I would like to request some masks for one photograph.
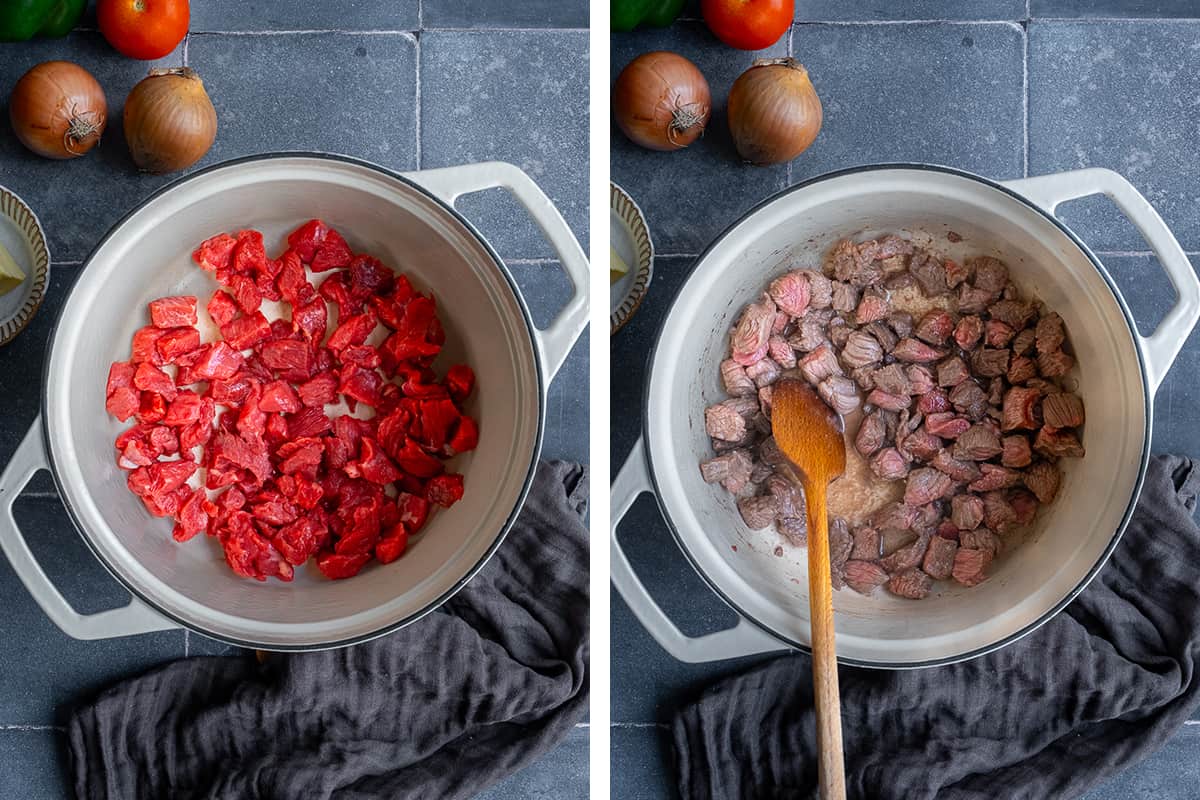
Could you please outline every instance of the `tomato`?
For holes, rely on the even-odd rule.
[[[793,21],[794,9],[794,0],[702,0],[701,7],[703,18],[710,29],[721,41],[733,47],[745,50],[759,50],[770,46],[780,39]]]
[[[98,0],[97,17],[101,32],[112,46],[121,53],[132,58],[151,60],[161,58],[171,53],[182,40],[188,31],[190,12],[188,0]]]

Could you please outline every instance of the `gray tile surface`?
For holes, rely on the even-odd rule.
[[[610,760],[611,778],[611,796],[623,800],[677,800],[679,796],[668,768],[670,764],[670,740],[668,731],[655,726],[613,727],[610,734],[611,756]]]
[[[539,28],[586,28],[589,23],[589,5],[587,0],[536,0],[512,4],[497,3],[492,0],[423,0],[423,15],[425,28],[518,28],[522,27]]]
[[[192,35],[188,50],[188,63],[203,76],[218,115],[220,129],[216,144],[198,166],[216,163],[229,158],[273,150],[321,150],[358,156],[395,169],[412,169],[418,166],[416,136],[416,41],[410,34],[377,35],[313,33],[270,36]]]
[[[1196,757],[1200,749],[1200,722],[1193,722],[1185,725],[1165,746],[1141,762],[1087,793],[1082,800],[1127,800],[1131,798],[1194,798],[1195,787],[1200,786],[1200,758]]]
[[[872,0],[868,2],[845,2],[841,0],[796,0],[795,21],[822,20],[876,21],[883,20],[1020,20],[1026,17],[1026,0],[908,0],[904,2],[888,2],[884,0]]]
[[[282,3],[275,0],[206,0],[191,5],[191,31],[285,31],[308,30],[399,30],[412,31],[419,29],[419,9],[421,0],[340,0],[336,2]]]
[[[0,728],[0,797],[28,800],[61,800],[68,795],[69,779],[66,772],[65,747],[62,734],[53,730],[13,730]]]
[[[1033,17],[1056,17],[1073,18],[1077,17],[1098,18],[1122,17],[1127,18],[1156,18],[1160,17],[1193,18],[1200,17],[1200,6],[1193,0],[1030,0],[1030,9]]]
[[[433,167],[488,160],[508,160],[525,170],[557,205],[586,250],[588,158],[580,143],[587,141],[588,109],[588,44],[586,32],[518,31],[478,32],[474,31],[430,31],[421,36],[421,134],[422,166]],[[552,250],[520,206],[502,190],[490,190],[460,200],[457,207],[481,229],[504,257],[552,257]]]
[[[509,798],[520,798],[524,800],[586,800],[588,796],[588,728],[576,726],[562,743],[539,759],[498,784],[477,795],[478,800],[503,800]]]
[[[1110,167],[1127,177],[1155,206],[1187,250],[1200,250],[1200,185],[1195,178],[1195,154],[1200,147],[1200,128],[1196,124],[1196,98],[1200,91],[1200,22],[1036,22],[1031,25],[1029,47],[1030,175],[1091,166]],[[1107,199],[1089,199],[1062,206],[1060,214],[1095,250],[1146,250],[1143,240]]]

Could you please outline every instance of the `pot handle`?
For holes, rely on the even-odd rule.
[[[177,624],[164,617],[136,598],[123,607],[93,614],[79,614],[66,600],[39,565],[17,525],[13,511],[14,502],[35,472],[49,468],[43,441],[42,423],[39,415],[27,433],[0,478],[0,547],[27,589],[46,614],[64,632],[75,639],[86,640],[105,639],[178,628]]]
[[[546,329],[534,331],[548,375],[547,384],[558,371],[588,322],[589,263],[581,247],[559,211],[541,189],[524,171],[512,164],[503,162],[484,162],[475,164],[417,171],[406,175],[451,206],[462,195],[493,188],[504,188],[524,207],[555,251],[573,286],[572,297]]]
[[[1138,336],[1146,357],[1147,377],[1152,393],[1156,391],[1200,317],[1200,280],[1179,243],[1160,216],[1141,193],[1125,178],[1112,170],[1101,168],[1089,168],[1010,181],[1003,184],[1053,214],[1061,202],[1101,193],[1111,199],[1140,232],[1167,274],[1176,292],[1176,303],[1165,316],[1154,333],[1147,337]]]
[[[637,497],[642,493],[653,491],[646,463],[643,440],[639,438],[611,487],[611,581],[643,626],[664,649],[678,660],[689,663],[702,663],[735,658],[784,649],[782,644],[743,618],[732,628],[699,637],[690,637],[681,632],[654,600],[634,571],[618,541],[617,528]]]

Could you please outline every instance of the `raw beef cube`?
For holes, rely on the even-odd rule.
[[[237,306],[229,294],[222,290],[217,290],[212,296],[207,305],[207,313],[218,326],[228,325],[238,314]]]
[[[149,303],[149,309],[153,326],[166,329],[180,327],[193,326],[197,324],[197,299],[193,296],[162,297]]]
[[[202,355],[192,369],[192,374],[199,380],[228,380],[236,374],[244,362],[244,358],[241,353],[233,349],[225,341],[219,341],[214,344],[206,346]]]
[[[134,376],[133,383],[136,388],[145,392],[153,392],[161,395],[168,401],[175,399],[177,392],[175,384],[171,377],[158,368],[149,363],[144,362],[139,364]]]
[[[178,363],[182,357],[199,349],[201,345],[199,331],[191,327],[182,327],[167,330],[157,339],[156,346],[163,363]]]
[[[252,314],[235,319],[224,325],[219,326],[222,336],[234,350],[240,351],[249,349],[256,346],[266,340],[271,334],[270,323],[259,310]]]

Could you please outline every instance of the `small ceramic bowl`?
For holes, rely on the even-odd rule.
[[[633,315],[646,295],[652,278],[654,249],[642,211],[622,188],[612,182],[610,186],[610,243],[629,266],[629,272],[610,286],[610,335],[617,332]]]
[[[29,324],[41,304],[49,280],[50,258],[44,232],[38,219],[30,207],[14,193],[0,185],[0,243],[11,255],[26,276],[25,281],[13,290],[0,297],[0,345],[7,344]]]

